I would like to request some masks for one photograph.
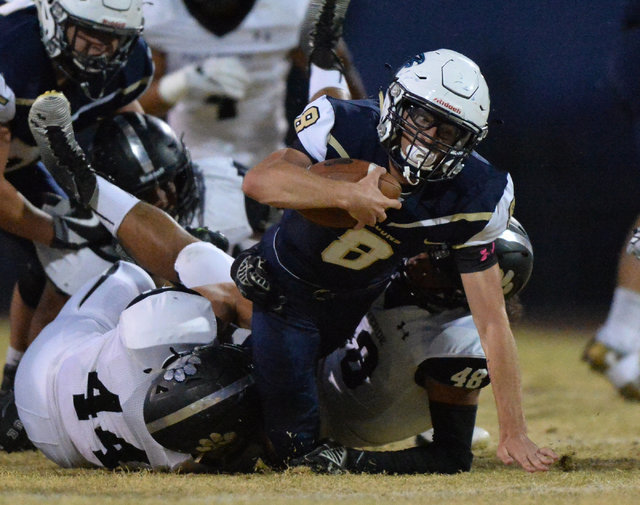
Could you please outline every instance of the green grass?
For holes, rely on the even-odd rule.
[[[526,413],[531,437],[540,444],[550,446],[562,456],[561,462],[546,474],[528,474],[515,467],[505,467],[495,456],[497,430],[493,398],[488,390],[483,393],[477,423],[492,432],[492,440],[487,448],[477,451],[472,473],[451,476],[317,476],[303,470],[245,476],[219,476],[155,474],[146,472],[59,469],[36,452],[9,455],[0,453],[0,504],[133,504],[140,505],[164,503],[195,504],[318,504],[454,504],[493,505],[498,503],[590,505],[599,504],[632,505],[640,502],[640,429],[638,425],[640,405],[624,402],[603,378],[589,371],[579,359],[584,343],[594,330],[520,327],[516,331],[522,366]],[[0,353],[6,344],[6,325],[0,328]]]

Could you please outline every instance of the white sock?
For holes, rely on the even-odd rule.
[[[10,346],[7,348],[5,364],[17,367],[24,354],[24,352],[19,351]]]
[[[327,87],[332,87],[342,89],[348,92],[349,90],[345,77],[339,70],[325,70],[311,63],[310,68],[310,73],[309,92],[308,97],[309,99],[320,90]]]
[[[613,300],[608,315],[607,319],[602,327],[598,330],[596,338],[597,341],[623,354],[640,351],[640,293],[621,287],[617,287],[614,292]]]

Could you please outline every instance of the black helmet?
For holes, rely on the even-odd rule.
[[[183,227],[191,224],[196,216],[201,226],[204,201],[204,184],[202,174],[192,162],[187,148],[167,123],[153,116],[134,112],[125,112],[106,119],[100,123],[95,134],[91,154],[91,163],[96,171],[130,193],[144,200],[146,193],[157,187],[163,187],[170,183],[175,184],[176,198],[176,205],[167,210]]]
[[[232,31],[239,26],[254,6],[256,0],[183,0],[186,7],[189,12],[199,23],[203,27],[215,35],[220,37]]]
[[[453,258],[446,246],[436,246],[428,251],[405,261],[400,275],[396,277],[395,289],[407,291],[414,302],[428,310],[436,312],[463,306],[467,303],[462,283]],[[495,241],[496,253],[502,276],[502,286],[505,299],[508,299],[522,291],[530,279],[533,267],[533,249],[528,235],[521,224],[512,217],[507,228]]]
[[[496,252],[500,269],[502,274],[502,286],[505,300],[521,292],[527,284],[532,274],[534,256],[531,242],[527,233],[523,227],[513,216],[510,220],[508,228],[500,235],[496,241]]]
[[[248,353],[240,346],[226,344],[198,347],[193,352],[182,355],[156,376],[148,390],[144,403],[143,414],[148,431],[159,444],[168,449],[193,455],[199,461],[204,456],[212,458],[208,461],[230,458],[242,452],[259,438],[260,416],[259,402],[252,374],[252,367]]]

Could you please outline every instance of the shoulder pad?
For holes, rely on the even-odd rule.
[[[0,73],[0,123],[7,123],[13,119],[15,115],[15,96],[13,91],[5,81],[3,75]]]
[[[217,335],[217,323],[210,302],[205,298],[194,292],[171,288],[163,288],[147,292],[139,297],[121,314],[118,325],[119,337],[132,358],[144,368],[159,368],[165,359],[172,354],[172,349],[177,352],[188,350],[194,346],[211,343]]]

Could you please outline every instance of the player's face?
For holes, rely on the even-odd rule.
[[[431,138],[448,145],[454,145],[460,139],[462,132],[458,127],[451,123],[444,121],[431,112],[417,105],[411,105],[407,108],[406,117],[410,125],[414,128],[416,132],[423,133],[428,137],[424,142],[431,143]]]
[[[452,147],[461,139],[463,132],[456,126],[430,111],[416,104],[409,104],[403,112],[403,130],[400,145],[405,160],[415,167],[425,170],[435,167]]]
[[[172,181],[167,183],[153,188],[141,195],[141,199],[167,212],[169,212],[176,208],[177,204],[177,193],[175,185]]]
[[[120,37],[95,30],[73,26],[67,27],[67,38],[73,50],[73,52],[86,57],[112,57],[118,49],[120,41]]]

